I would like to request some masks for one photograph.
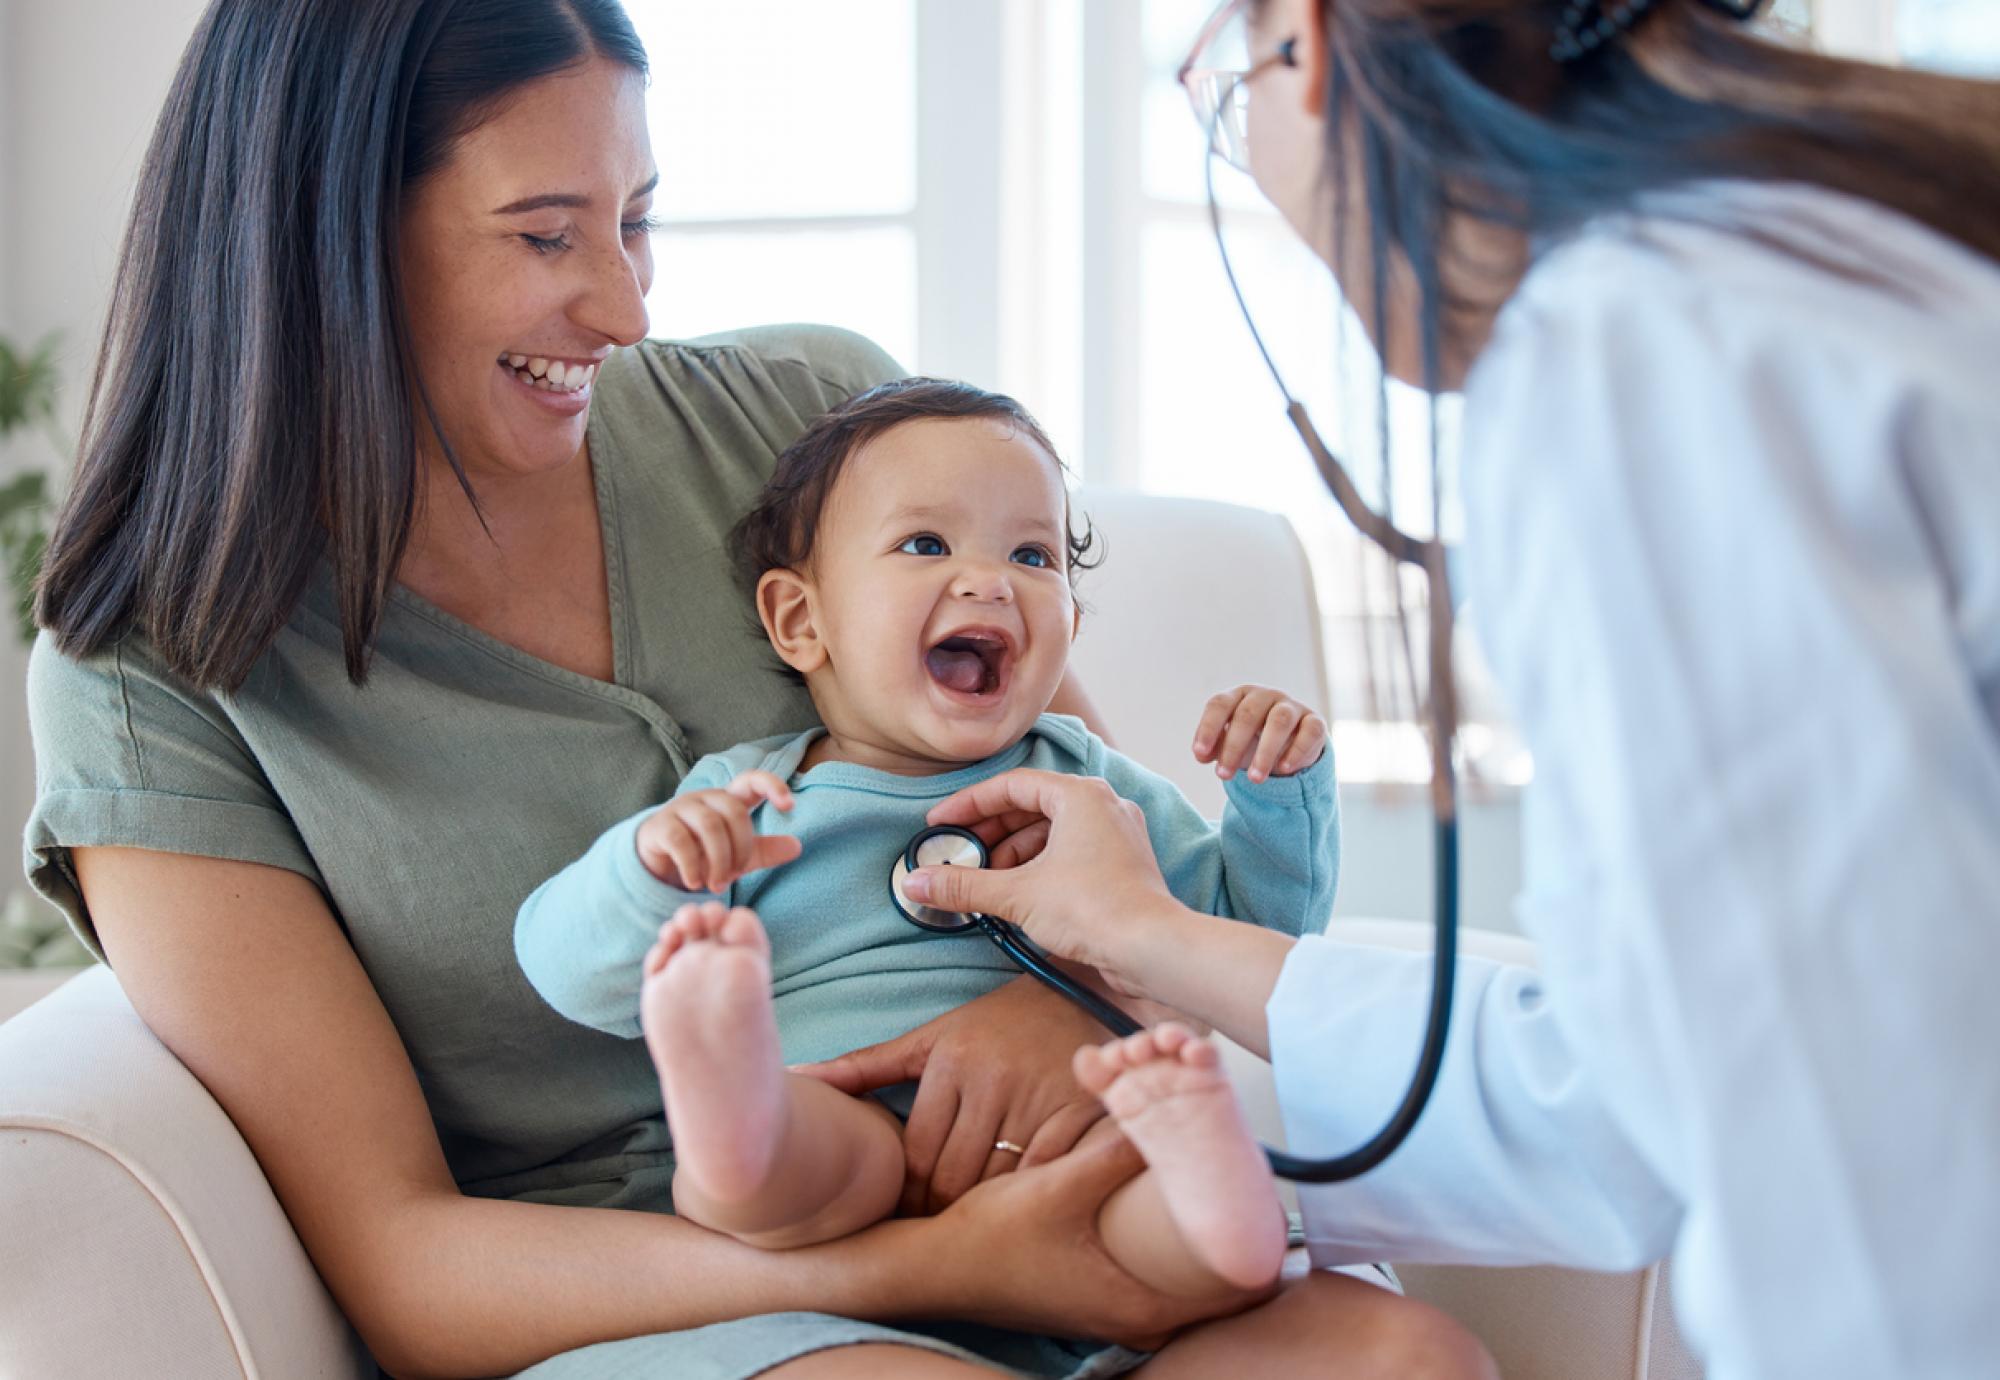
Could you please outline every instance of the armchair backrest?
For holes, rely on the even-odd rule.
[[[1282,689],[1326,715],[1329,693],[1319,609],[1305,552],[1291,524],[1278,514],[1230,504],[1085,485],[1073,497],[1080,521],[1086,515],[1103,538],[1103,566],[1082,576],[1078,588],[1086,610],[1071,662],[1086,690],[1102,711],[1120,750],[1173,781],[1209,817],[1219,816],[1224,796],[1211,768],[1193,761],[1190,744],[1203,704],[1211,695],[1247,681]]]

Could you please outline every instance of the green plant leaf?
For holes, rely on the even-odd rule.
[[[20,428],[34,424],[53,424],[56,419],[56,398],[59,381],[58,336],[49,336],[30,352],[24,353],[5,338],[0,338],[0,439]]]
[[[34,639],[33,591],[46,546],[50,513],[47,477],[42,470],[26,470],[0,485],[0,565],[12,594],[17,634],[25,645]],[[56,399],[59,380],[58,338],[52,335],[25,354],[10,341],[0,337],[0,441],[23,427],[38,426],[53,438],[58,431]]]

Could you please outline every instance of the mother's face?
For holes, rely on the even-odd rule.
[[[656,176],[645,121],[642,76],[601,58],[519,88],[485,121],[458,142],[446,163],[404,194],[401,228],[404,291],[418,372],[457,456],[473,477],[535,473],[563,465],[580,454],[596,370],[615,345],[632,344],[647,333],[644,297],[653,279],[648,217]]]

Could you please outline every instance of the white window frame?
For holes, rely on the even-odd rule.
[[[908,212],[723,218],[676,218],[671,187],[661,195],[661,237],[684,241],[700,238],[896,228],[911,232],[916,256],[916,358],[900,361],[905,367],[956,377],[991,379],[999,373],[998,333],[992,325],[1000,316],[1001,205],[1004,44],[1008,0],[915,0],[915,198]]]

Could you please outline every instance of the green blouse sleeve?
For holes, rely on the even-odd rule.
[[[103,956],[69,861],[72,848],[120,846],[264,864],[292,870],[324,885],[295,827],[219,697],[195,691],[160,665],[135,635],[83,660],[66,657],[42,634],[30,655],[27,691],[37,773],[36,801],[25,832],[25,867],[32,886],[66,913],[82,941]]]
[[[763,359],[771,377],[802,417],[809,419],[876,385],[907,376],[907,371],[881,347],[864,336],[843,328],[822,325],[789,324],[745,328],[685,342],[692,347],[739,347]]]

